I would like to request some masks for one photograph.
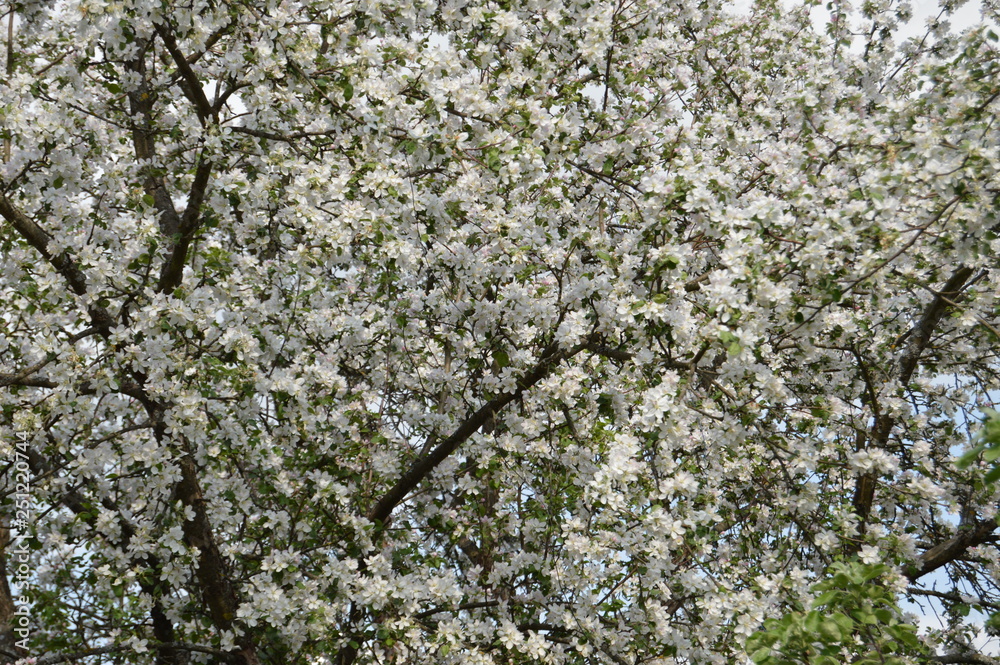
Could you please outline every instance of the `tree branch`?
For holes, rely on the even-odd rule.
[[[955,536],[923,552],[914,564],[908,568],[904,574],[912,582],[957,559],[969,549],[987,541],[997,528],[996,520],[979,520],[971,525],[961,527]]]
[[[66,251],[55,256],[49,251],[48,246],[51,237],[23,212],[13,205],[4,193],[0,193],[0,213],[30,245],[36,249],[63,277],[76,295],[81,296],[87,294],[87,280],[81,269],[69,256]]]
[[[280,134],[263,130],[242,126],[235,126],[228,126],[231,131],[259,138],[280,142],[285,142],[289,143],[299,139],[308,138],[317,138],[333,136],[342,130],[310,131],[301,131],[288,134]]]
[[[175,637],[175,627],[164,611],[161,602],[159,584],[141,577],[139,583],[142,591],[150,596],[152,600],[150,612],[154,636],[160,641],[172,643]],[[59,502],[76,515],[81,516],[93,530],[97,526],[97,514],[91,509],[92,505],[80,491],[73,489],[60,496]],[[127,551],[132,540],[136,534],[136,527],[123,516],[122,512],[112,500],[105,495],[100,501],[102,507],[120,517],[120,540],[109,543],[123,551]],[[36,477],[43,477],[49,474],[53,465],[36,450],[29,448],[27,452],[29,467]],[[185,665],[188,661],[187,654],[177,653],[173,648],[165,647],[157,653],[156,665]],[[147,553],[137,562],[154,572],[154,577],[158,578],[162,570],[162,564],[155,554]],[[141,425],[123,429],[122,432],[148,426],[148,422]],[[83,656],[77,653],[75,657],[67,656],[70,661]],[[41,659],[37,663],[47,662]],[[51,662],[65,662],[57,660]]]
[[[157,96],[150,86],[145,63],[145,54],[151,44],[146,41],[134,59],[126,62],[126,68],[139,78],[139,85],[128,94],[131,115],[139,118],[132,126],[133,149],[138,162],[143,165],[145,193],[153,199],[154,206],[159,214],[160,233],[168,239],[178,233],[181,221],[166,186],[164,178],[156,172],[154,167],[156,159],[154,135],[153,106]]]
[[[190,455],[186,455],[180,460],[181,480],[177,487],[177,494],[183,505],[193,508],[194,517],[183,524],[183,532],[188,545],[197,548],[199,553],[196,573],[203,590],[204,599],[209,608],[214,625],[221,630],[231,630],[238,604],[235,591],[229,579],[224,561],[213,536],[210,522],[205,509],[205,500],[197,478],[197,471],[193,460]]]
[[[88,286],[86,277],[76,261],[65,251],[55,256],[49,249],[50,236],[7,198],[6,194],[0,193],[0,215],[63,277],[72,291],[78,296],[82,297],[88,294]],[[115,320],[106,309],[96,304],[91,304],[86,307],[93,325],[103,335],[110,335],[110,329],[115,326]]]
[[[904,386],[908,384],[919,363],[920,358],[928,346],[939,323],[950,305],[955,304],[958,296],[974,273],[973,268],[962,266],[955,271],[929,304],[925,307],[920,319],[898,342],[909,338],[909,343],[899,360],[897,380],[899,385]],[[865,526],[873,504],[877,482],[875,474],[867,473],[859,476],[855,489],[852,502],[856,513],[859,517],[861,534],[865,532]],[[874,390],[869,386],[875,418],[869,439],[870,445],[882,449],[888,441],[897,419],[885,413],[878,413],[878,406],[874,399]]]
[[[500,605],[500,601],[492,600],[494,601],[483,601],[466,603],[458,605],[454,607],[437,607],[414,614],[411,617],[417,620],[422,620],[439,613],[467,611],[477,609],[493,608]]]
[[[180,284],[189,246],[195,234],[200,227],[201,215],[201,206],[204,200],[213,166],[203,152],[199,156],[198,165],[185,209],[176,233],[169,257],[163,265],[157,290],[161,292],[171,291]]]
[[[924,311],[919,322],[905,336],[911,338],[906,350],[900,360],[899,367],[899,383],[905,386],[909,381],[918,364],[921,355],[928,345],[939,322],[946,312],[949,306],[955,304],[959,295],[974,272],[972,268],[965,266],[960,266],[951,276],[944,286],[936,293],[934,298]]]
[[[209,120],[213,115],[213,109],[206,96],[200,81],[191,66],[191,62],[180,50],[172,30],[165,21],[155,24],[157,34],[161,37],[165,46],[178,68],[179,73],[184,84],[181,88],[185,95],[192,103],[203,126],[207,124]]]
[[[941,599],[949,601],[953,603],[963,603],[974,604],[985,608],[989,608],[995,611],[1000,610],[1000,605],[977,598],[962,597],[962,594],[942,592],[934,590],[914,588],[907,588],[906,595],[922,596]]]
[[[595,343],[589,345],[586,349],[597,355],[621,362],[628,362],[632,360],[634,356],[632,353],[605,345]]]
[[[588,346],[592,342],[589,340],[569,350],[561,350],[555,342],[544,349],[536,365],[519,380],[513,392],[501,394],[484,405],[460,424],[458,428],[426,455],[416,460],[397,482],[368,513],[368,519],[383,525],[397,505],[425,478],[463,443],[513,401],[519,398],[523,393],[549,374],[553,367],[561,361],[571,357]]]
[[[10,374],[0,373],[0,387],[15,386],[35,387],[44,388],[54,388],[58,386],[55,382],[43,377],[20,374]]]

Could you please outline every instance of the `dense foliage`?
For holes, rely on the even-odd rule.
[[[812,588],[817,595],[808,611],[801,607],[796,607],[779,619],[767,619],[762,630],[749,637],[745,647],[755,665],[840,665],[847,662],[857,665],[900,665],[909,662],[905,656],[930,655],[915,633],[917,628],[900,619],[902,614],[885,585],[872,583],[890,570],[885,564],[872,565],[855,562],[851,565],[838,562],[833,564],[823,580]]]
[[[86,663],[437,663],[668,664],[745,662],[748,636],[758,658],[874,657],[914,663],[929,653],[963,654],[978,617],[998,609],[997,486],[981,482],[989,461],[956,466],[975,414],[998,388],[1000,71],[991,1],[983,25],[954,34],[946,10],[915,39],[898,36],[910,9],[889,0],[793,6],[768,0],[736,13],[722,3],[649,0],[184,0],[35,0],[6,6],[7,62],[0,90],[3,160],[0,182],[0,433],[6,460],[7,578],[0,586],[4,658],[76,656]],[[938,603],[948,626],[916,640],[897,607],[905,599]],[[871,613],[851,614],[852,597],[872,603]],[[845,616],[836,627],[805,607]],[[32,574],[15,578],[18,547]],[[828,631],[826,645],[807,641],[811,629]],[[767,634],[785,620],[787,641]]]

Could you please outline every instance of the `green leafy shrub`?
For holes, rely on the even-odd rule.
[[[924,655],[928,652],[916,634],[916,626],[906,623],[891,591],[877,580],[890,569],[884,564],[873,565],[853,561],[833,563],[828,571],[826,578],[811,588],[817,595],[808,611],[800,606],[782,617],[765,621],[763,629],[753,634],[747,642],[746,651],[756,665],[839,665],[847,661],[857,665],[902,665],[911,661],[908,657]]]

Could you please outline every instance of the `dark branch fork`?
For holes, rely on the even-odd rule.
[[[161,234],[167,238],[170,250],[161,272],[158,291],[170,291],[180,283],[188,249],[201,224],[200,209],[205,197],[213,164],[203,152],[199,156],[194,179],[183,215],[175,209],[164,178],[154,171],[156,153],[153,126],[153,111],[157,93],[149,85],[145,59],[152,45],[151,40],[142,46],[136,58],[126,63],[126,67],[139,77],[140,85],[129,96],[131,112],[140,119],[132,129],[134,153],[138,161],[148,164],[143,187],[152,200],[159,216]],[[197,577],[214,625],[221,630],[232,629],[238,603],[235,588],[228,575],[228,566],[218,547],[207,511],[194,460],[186,442],[178,448],[181,480],[174,490],[179,500],[194,511],[194,517],[183,523],[185,542],[199,551]],[[13,203],[5,193],[0,193],[0,215],[60,274],[74,294],[82,298],[90,297],[88,280],[80,265],[68,251],[56,254],[49,250],[51,236]],[[148,414],[158,441],[168,444],[163,417],[170,407],[169,403],[152,397],[144,388],[145,376],[134,371],[132,380],[124,381],[120,391],[136,399]],[[172,624],[158,607],[157,590],[151,586],[148,590],[154,598],[152,617],[154,633],[162,646],[158,650],[157,662],[163,665],[185,662],[184,649],[174,642]],[[105,307],[90,303],[86,307],[93,328],[106,340],[118,321]],[[45,388],[56,387],[54,382],[29,372],[0,375],[1,385],[21,385]],[[169,28],[162,24],[157,30],[184,76],[190,73],[190,62],[180,52]],[[253,665],[259,662],[252,639],[245,633],[239,640],[239,652],[231,654],[235,661]],[[84,510],[77,496],[67,495],[62,502],[70,509]],[[204,111],[204,95],[201,91],[202,100],[193,100],[199,115]],[[155,567],[147,556],[147,566]]]
[[[923,310],[919,319],[897,343],[907,342],[899,359],[894,379],[901,387],[908,384],[916,371],[922,355],[929,345],[940,322],[947,312],[960,301],[962,293],[974,282],[975,270],[968,266],[959,266]],[[987,520],[968,525],[963,525],[956,536],[925,551],[906,572],[907,577],[913,581],[957,559],[968,549],[986,541],[998,527],[995,521]],[[866,447],[885,448],[897,419],[881,411],[875,401],[875,394],[870,377],[866,376],[865,381],[869,387],[875,421],[867,436],[859,444]],[[872,509],[877,483],[876,475],[870,472],[861,475],[856,482],[852,503],[860,521],[860,530],[863,534]]]
[[[956,535],[949,539],[923,552],[914,564],[906,569],[904,574],[912,582],[959,558],[969,549],[993,540],[997,525],[996,520],[977,520],[973,523],[960,526]]]
[[[137,89],[128,94],[132,114],[139,117],[132,130],[134,151],[138,161],[147,164],[144,188],[158,213],[161,233],[167,241],[169,250],[168,256],[162,267],[157,291],[169,292],[180,284],[189,247],[201,224],[201,207],[204,201],[214,165],[204,150],[199,151],[194,177],[183,214],[175,208],[164,177],[155,172],[156,150],[153,113],[157,95],[149,83],[145,55],[154,44],[149,40],[132,61],[125,63],[129,70],[138,76],[140,83]],[[157,32],[181,73],[182,89],[195,108],[202,125],[218,124],[217,114],[208,101],[189,60],[181,52],[169,24],[157,24]]]
[[[214,539],[191,454],[184,450],[180,459],[182,479],[177,488],[178,499],[194,510],[195,517],[184,522],[184,536],[189,545],[200,547],[198,575],[214,621],[222,621],[221,629],[230,628],[235,614],[235,599],[231,583],[223,574],[227,569]],[[0,196],[0,213],[64,278],[77,295],[87,296],[87,280],[79,265],[67,254],[54,255],[48,250],[49,236],[4,196]],[[162,417],[170,406],[151,397],[144,388],[144,377],[135,374],[134,380],[122,382],[119,391],[136,399],[142,405],[156,425],[154,430],[159,441],[165,442],[165,429]],[[90,305],[89,312],[94,325],[106,340],[116,321],[106,309],[97,305]],[[154,602],[152,617],[155,635],[163,642],[173,642],[173,628]],[[28,374],[28,376],[14,375],[3,375],[3,385],[34,385],[38,387],[55,387],[54,382]],[[71,494],[63,497],[63,504],[75,512],[80,513],[86,511],[79,495]],[[251,644],[240,644],[246,664],[253,665],[258,661]],[[165,647],[157,661],[164,664],[181,662],[170,648]],[[104,507],[119,513],[114,505]],[[154,567],[147,557],[147,565]]]

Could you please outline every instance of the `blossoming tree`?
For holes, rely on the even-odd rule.
[[[958,662],[977,613],[998,608],[997,490],[981,482],[986,463],[957,468],[969,416],[997,389],[1000,64],[987,1],[983,25],[955,35],[946,10],[916,39],[898,36],[909,9],[889,0],[795,6],[768,0],[736,13],[721,3],[648,0],[364,0],[41,0],[6,5],[7,58],[0,93],[3,163],[0,173],[0,439],[4,445],[6,577],[0,588],[3,659],[101,663],[553,663],[738,663],[763,621],[808,605],[848,561],[876,566],[875,598],[932,599],[948,614],[947,628],[890,648],[904,660],[940,647],[939,662]],[[848,630],[842,657],[881,647]]]

